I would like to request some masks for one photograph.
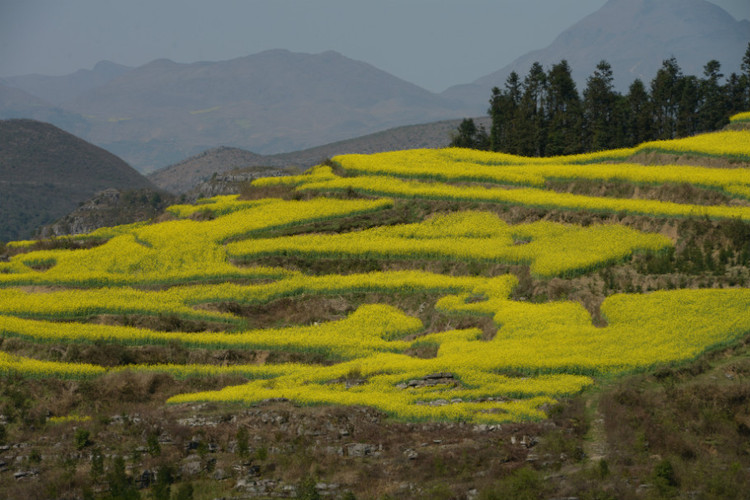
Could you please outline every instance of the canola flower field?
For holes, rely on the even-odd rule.
[[[691,217],[750,220],[750,170],[745,166],[715,168],[608,163],[650,149],[750,159],[750,134],[721,132],[692,138],[588,155],[540,159],[453,149],[341,156],[300,176],[258,179],[255,186],[284,185],[316,195],[306,200],[242,200],[235,196],[221,196],[167,209],[173,220],[104,228],[73,239],[100,241],[100,245],[85,249],[35,250],[35,242],[9,242],[15,254],[0,265],[0,336],[39,345],[112,344],[129,347],[162,345],[205,350],[253,350],[314,355],[317,363],[96,365],[22,356],[0,350],[0,375],[42,378],[91,379],[122,370],[165,373],[180,378],[228,375],[244,377],[248,382],[218,390],[175,395],[164,403],[175,404],[207,401],[248,405],[279,397],[310,405],[366,405],[403,420],[443,420],[488,423],[542,419],[557,400],[618,374],[689,360],[708,350],[727,345],[750,334],[750,288],[671,290],[610,295],[599,306],[605,325],[595,324],[590,312],[573,300],[534,303],[512,299],[518,276],[446,275],[419,269],[423,261],[482,262],[527,266],[535,279],[563,279],[627,261],[636,253],[660,254],[674,248],[672,239],[615,224],[574,225],[541,221],[510,225],[489,209],[495,203],[565,210],[629,213],[665,218]],[[546,190],[545,182],[563,179],[653,184],[682,183],[721,191],[737,203],[713,206],[574,195]],[[390,303],[362,303],[330,320],[257,329],[239,312],[242,306],[265,306],[279,300],[358,295],[392,296]],[[421,221],[333,233],[310,233],[310,224],[390,211],[403,197],[480,202],[483,208],[431,214]],[[312,275],[291,267],[259,265],[268,256],[281,262],[290,257],[340,260],[399,260],[407,270]],[[171,317],[213,325],[211,331],[173,331],[109,324],[101,317]],[[449,320],[436,330],[398,304],[400,298],[426,295],[437,297],[432,314]],[[340,191],[368,194],[369,198],[347,199],[325,196]],[[411,383],[437,374],[440,384]],[[284,237],[276,232],[295,227],[299,234]],[[414,354],[426,348],[435,354],[426,358]],[[458,319],[476,326],[453,328]],[[478,325],[492,322],[492,335]]]

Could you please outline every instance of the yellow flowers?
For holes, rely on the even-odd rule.
[[[96,376],[105,373],[105,368],[96,365],[80,363],[67,363],[44,361],[13,355],[0,351],[0,375],[11,375],[18,374],[38,378],[50,377],[63,378],[87,378]]]
[[[571,180],[584,179],[602,181],[621,181],[641,184],[684,183],[722,190],[730,194],[735,186],[750,188],[750,174],[744,169],[727,169],[677,165],[650,166],[628,163],[587,165],[558,163],[537,163],[505,164],[507,155],[494,153],[485,153],[484,162],[472,161],[477,155],[469,150],[429,150],[403,151],[370,155],[352,155],[338,156],[334,160],[347,172],[369,175],[384,175],[415,179],[429,179],[441,181],[470,181],[501,184],[512,184],[541,187],[549,180]],[[495,154],[501,157],[493,160]]]
[[[190,347],[219,348],[234,347],[313,351],[344,361],[327,367],[292,364],[264,366],[238,366],[160,365],[128,367],[140,371],[161,371],[182,377],[232,373],[259,380],[213,392],[181,395],[170,399],[172,403],[209,400],[251,403],[274,397],[285,397],[306,404],[367,404],[404,419],[446,419],[479,422],[495,422],[543,417],[538,406],[555,403],[553,397],[574,393],[593,382],[591,376],[688,359],[710,347],[729,342],[750,330],[750,290],[685,290],[636,295],[614,295],[601,305],[609,324],[602,328],[592,326],[589,314],[575,302],[533,304],[513,301],[508,298],[515,279],[508,276],[493,278],[453,278],[416,272],[404,272],[338,277],[308,278],[307,288],[301,280],[295,293],[326,293],[325,278],[340,292],[370,279],[370,287],[389,282],[416,287],[445,287],[458,293],[445,295],[436,307],[448,314],[479,314],[492,316],[499,329],[493,340],[486,341],[478,329],[456,330],[424,334],[421,322],[388,305],[364,305],[345,319],[315,325],[228,333],[178,333],[91,324],[55,323],[2,316],[0,322],[1,335],[50,342],[114,342],[132,345],[177,342]],[[32,376],[88,377],[103,373],[106,369],[89,365],[43,362],[0,353],[0,369],[5,373],[21,373]],[[418,359],[405,354],[410,348],[427,344],[438,346],[436,358]],[[230,289],[206,286],[205,296],[220,293],[240,298],[253,287],[234,286]],[[440,378],[441,383],[419,385],[420,380]],[[527,373],[521,378],[502,374],[509,372]],[[354,386],[343,382],[356,377]]]
[[[728,130],[697,135],[692,137],[663,141],[656,141],[644,143],[638,147],[638,151],[648,151],[653,150],[674,153],[689,153],[702,155],[719,156],[746,161],[750,161],[750,130],[732,131]]]
[[[301,184],[297,189],[303,191],[342,191],[351,190],[367,194],[403,198],[483,202],[535,207],[548,209],[583,210],[596,212],[625,213],[666,217],[705,217],[719,219],[738,218],[750,221],[750,207],[743,206],[703,205],[682,204],[652,200],[629,199],[598,197],[562,193],[532,188],[507,189],[499,188],[487,188],[480,186],[458,186],[445,183],[409,181],[383,176],[359,176],[357,177],[341,177],[329,180],[317,181]]]
[[[750,208],[743,204],[710,206],[664,202],[656,200],[622,199],[558,193],[544,188],[548,181],[585,179],[595,181],[614,181],[641,184],[685,183],[704,188],[717,189],[734,198],[750,199],[750,175],[746,168],[710,168],[678,165],[648,166],[630,163],[608,164],[604,161],[622,162],[639,152],[660,151],[669,153],[714,156],[750,161],[750,130],[715,132],[682,139],[644,143],[635,148],[550,158],[529,158],[499,153],[453,148],[434,150],[408,150],[366,155],[343,155],[334,157],[333,162],[346,172],[357,176],[338,177],[328,166],[320,166],[303,175],[284,178],[260,179],[255,181],[256,185],[289,185],[301,191],[354,191],[368,195],[526,205],[537,208],[605,212],[617,212],[664,217],[680,217],[739,218],[750,221]],[[468,182],[488,184],[531,186],[520,189],[464,185]],[[737,121],[745,115],[737,115]]]
[[[0,286],[31,284],[64,284],[80,286],[118,286],[134,284],[170,284],[209,280],[218,281],[236,278],[253,278],[278,277],[288,274],[285,270],[264,268],[242,269],[229,263],[223,243],[228,239],[245,237],[265,231],[338,217],[342,217],[381,210],[392,206],[391,200],[351,200],[316,199],[308,201],[266,200],[208,221],[180,220],[123,229],[121,233],[113,237],[103,245],[91,249],[72,251],[65,250],[37,251],[16,256],[7,263],[0,263]]]
[[[510,227],[496,216],[486,212],[462,212],[432,218],[422,223],[378,228],[362,231],[333,235],[305,235],[243,241],[228,245],[228,253],[236,259],[249,259],[265,255],[285,255],[302,254],[317,256],[424,259],[479,260],[518,264],[531,264],[531,272],[541,276],[563,275],[589,270],[604,263],[621,260],[637,250],[657,251],[671,247],[671,240],[659,235],[646,235],[622,226],[608,225],[591,226],[586,228],[543,222]]]
[[[635,252],[662,252],[673,244],[668,238],[613,224],[580,226],[544,221],[510,226],[491,211],[439,213],[420,222],[377,227],[344,233],[276,236],[284,228],[393,208],[391,199],[240,200],[235,196],[222,196],[168,208],[176,220],[105,228],[76,238],[98,238],[107,242],[90,249],[33,251],[33,242],[9,244],[23,252],[0,264],[0,336],[47,344],[99,343],[129,346],[178,345],[188,349],[251,349],[312,354],[325,364],[290,363],[255,365],[151,364],[112,367],[38,360],[0,352],[0,375],[83,378],[120,370],[168,373],[175,377],[242,376],[248,382],[221,390],[173,396],[169,403],[209,401],[251,404],[270,398],[287,398],[301,404],[369,405],[400,419],[461,421],[493,423],[545,418],[546,409],[562,396],[577,393],[600,377],[693,358],[708,349],[734,341],[750,332],[750,290],[685,290],[609,296],[600,304],[607,326],[595,327],[588,311],[578,302],[562,301],[537,304],[511,300],[516,276],[449,276],[416,270],[313,276],[285,268],[249,267],[262,257],[306,256],[345,259],[401,259],[400,268],[425,260],[525,264],[536,277],[570,276],[629,258]],[[575,195],[545,190],[548,181],[581,179],[649,184],[684,182],[717,190],[736,198],[750,198],[750,177],[745,169],[604,164],[650,148],[741,158],[749,152],[747,136],[722,133],[644,145],[637,148],[566,157],[534,159],[457,149],[427,150],[335,157],[336,169],[352,176],[336,176],[330,166],[318,166],[305,175],[256,180],[257,185],[286,185],[301,191],[352,191],[366,195],[511,204],[558,209],[615,212],[673,217],[750,218],[750,206],[742,199],[722,207]],[[257,329],[245,318],[222,310],[221,304],[260,305],[285,297],[305,298],[324,295],[343,295],[349,305],[319,321]],[[219,324],[221,331],[182,332],[91,323],[100,315],[170,316]],[[413,293],[416,300],[400,309],[400,300],[381,300],[383,295],[402,297]],[[491,317],[475,324],[470,317]]]
[[[750,111],[746,112],[738,113],[730,117],[730,122],[733,123],[750,121]]]
[[[46,422],[53,424],[62,424],[72,422],[74,423],[90,421],[91,417],[90,416],[70,415],[63,416],[53,416],[48,418]]]
[[[366,404],[405,419],[429,418],[491,422],[539,417],[534,408],[541,404],[553,402],[551,396],[574,393],[593,382],[589,376],[647,367],[656,364],[689,359],[708,348],[729,342],[750,331],[750,290],[681,290],[640,295],[618,295],[605,300],[602,308],[610,324],[601,328],[592,326],[590,316],[579,304],[571,302],[532,304],[509,301],[502,293],[487,296],[487,301],[466,303],[467,294],[438,306],[448,310],[491,314],[500,327],[494,339],[484,342],[478,330],[453,331],[425,336],[421,341],[439,344],[437,358],[418,359],[395,353],[378,353],[328,367],[296,366],[273,378],[216,391],[176,396],[169,402],[224,401],[251,403],[269,398],[284,397],[306,404]],[[510,409],[506,403],[476,401],[499,395],[518,398],[518,407]],[[366,382],[347,387],[342,381],[352,373]],[[442,381],[434,386],[413,383],[431,376]],[[527,373],[523,379],[499,374],[508,371]]]
[[[128,327],[115,327],[92,324],[58,324],[41,321],[35,321],[0,315],[0,335],[19,337],[37,341],[56,342],[111,342],[128,345],[147,345],[177,343],[188,347],[262,349],[318,352],[332,358],[350,358],[360,356],[371,351],[404,351],[411,344],[398,341],[400,337],[420,331],[423,327],[418,319],[406,316],[401,312],[389,306],[372,304],[362,306],[347,318],[318,325],[290,327],[274,330],[258,330],[233,333],[211,332],[183,334]]]

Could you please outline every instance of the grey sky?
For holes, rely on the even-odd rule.
[[[350,58],[364,61],[404,79],[434,91],[441,91],[454,84],[466,83],[500,68],[528,51],[545,47],[564,29],[604,5],[603,0],[211,0],[0,0],[0,77],[32,73],[67,74],[105,59],[135,67],[158,58],[167,58],[180,62],[211,61],[235,58],[274,48],[313,53],[335,50]],[[712,0],[738,19],[750,19],[750,0]]]

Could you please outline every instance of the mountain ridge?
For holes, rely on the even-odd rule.
[[[665,59],[674,54],[686,74],[700,74],[708,60],[720,58],[725,75],[737,68],[750,35],[750,21],[737,21],[719,7],[704,0],[610,0],[602,8],[560,33],[549,47],[520,56],[514,63],[469,83],[436,94],[363,62],[351,59],[335,51],[309,54],[274,49],[228,60],[182,63],[160,58],[133,69],[107,62],[48,82],[61,82],[87,77],[90,86],[62,104],[48,100],[46,106],[16,108],[0,105],[0,118],[28,117],[50,122],[116,154],[143,172],[152,172],[212,148],[224,146],[249,150],[265,156],[298,151],[362,136],[395,127],[485,114],[492,86],[503,86],[506,75],[514,69],[523,77],[535,59],[548,66],[567,58],[581,92],[587,78],[601,59],[610,61],[619,90],[637,76],[647,81]],[[642,40],[652,40],[644,48],[636,50]],[[94,74],[102,79],[98,85],[91,84]],[[24,82],[6,78],[4,82],[19,85]]]
[[[585,88],[586,80],[593,72],[598,61],[607,60],[613,68],[616,89],[624,92],[634,79],[640,78],[647,86],[665,59],[674,56],[685,74],[701,75],[705,64],[713,59],[720,60],[723,74],[738,72],[750,35],[750,20],[738,21],[720,7],[705,0],[609,0],[603,7],[582,19],[561,33],[546,47],[523,54],[511,63],[470,83],[451,87],[441,94],[449,98],[459,99],[480,109],[489,97],[491,88],[495,86],[502,88],[508,75],[514,70],[523,79],[533,62],[539,62],[546,68],[564,59],[568,61],[579,92]]]
[[[133,69],[107,60],[102,60],[95,64],[92,69],[80,69],[70,74],[55,76],[36,74],[32,74],[8,77],[3,79],[7,85],[21,89],[56,106],[60,106],[86,91],[104,84],[113,79]]]
[[[78,204],[90,198],[97,192],[108,188],[127,189],[156,189],[153,184],[118,157],[48,123],[27,119],[0,120],[0,183],[3,195],[0,199],[0,240],[21,239],[31,237],[35,229],[71,212]]]
[[[418,123],[462,116],[466,110],[460,103],[442,97],[387,73],[367,63],[347,58],[332,50],[318,54],[304,54],[278,49],[224,61],[183,64],[163,59],[150,62],[83,94],[65,105],[66,110],[90,117],[91,129],[85,138],[114,152],[143,171],[150,171],[206,149],[223,145],[251,150],[263,154],[278,154],[363,135],[407,123]],[[162,154],[168,148],[171,156]]]
[[[236,168],[255,167],[294,167],[304,169],[318,164],[335,155],[357,153],[365,154],[407,149],[444,147],[448,145],[452,134],[460,123],[461,119],[455,119],[393,128],[347,140],[339,141],[298,151],[273,155],[261,155],[238,148],[222,147],[212,148],[173,164],[148,174],[147,177],[157,186],[173,193],[183,193],[188,191],[201,181],[205,181],[215,173],[224,173]],[[487,128],[491,125],[489,117],[474,118],[477,125]]]

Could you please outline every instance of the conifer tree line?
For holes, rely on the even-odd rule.
[[[503,89],[493,87],[488,112],[491,118],[491,127],[489,131],[475,125],[472,119],[464,119],[454,135],[452,146],[489,150],[528,156],[555,156],[635,146],[645,141],[676,138],[719,129],[728,123],[732,114],[750,109],[750,43],[741,64],[741,74],[733,73],[725,79],[719,61],[711,60],[704,66],[703,77],[684,75],[674,57],[665,60],[648,87],[639,79],[634,80],[625,96],[614,89],[612,68],[607,61],[601,61],[589,78],[581,96],[577,90],[567,61],[563,60],[547,71],[536,61],[523,79],[514,71],[508,76]]]

